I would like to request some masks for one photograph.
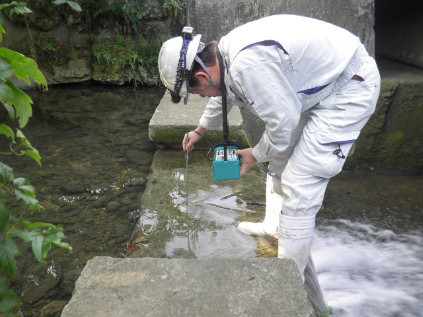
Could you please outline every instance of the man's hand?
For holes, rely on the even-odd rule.
[[[194,150],[194,144],[200,140],[207,130],[200,125],[198,125],[198,126],[195,130],[188,133],[184,135],[184,138],[182,142],[183,151],[187,151],[186,150],[190,151]]]
[[[202,137],[202,135],[197,133],[193,131],[190,132],[184,135],[184,138],[182,142],[183,151],[187,151],[186,150],[190,151],[194,150],[194,144],[199,141]]]
[[[257,161],[253,155],[252,152],[252,148],[247,148],[249,149],[237,150],[235,153],[242,156],[241,176],[243,175],[252,167],[257,163]]]

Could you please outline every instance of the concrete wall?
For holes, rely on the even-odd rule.
[[[275,14],[293,14],[311,17],[327,21],[345,28],[360,37],[370,53],[374,55],[375,41],[373,28],[374,24],[374,0],[298,0],[294,1],[286,0],[233,0],[229,1],[217,0],[187,0],[188,7],[187,18],[187,22],[203,35],[204,41],[218,40],[232,29],[245,23],[251,21],[267,16]]]
[[[423,67],[423,0],[376,0],[376,54],[400,61]]]

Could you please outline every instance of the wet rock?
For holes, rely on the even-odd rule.
[[[75,209],[71,211],[66,214],[62,217],[64,219],[72,217],[81,213],[81,210],[79,209]]]
[[[62,213],[66,213],[70,211],[78,208],[80,206],[76,204],[66,204],[66,205],[61,208],[60,207],[60,212]]]
[[[100,165],[105,165],[107,162],[107,158],[103,157],[100,157],[100,158],[92,160],[92,164],[95,165],[102,166]]]
[[[49,275],[44,279],[40,278],[37,282],[35,279],[34,281],[27,284],[23,289],[23,294],[21,298],[24,303],[32,303],[38,300],[46,295],[49,291],[51,289],[57,285],[61,280],[51,275]]]
[[[121,207],[120,203],[119,203],[116,201],[112,201],[108,203],[106,209],[107,212],[113,211]]]
[[[143,139],[145,140],[134,142],[133,146],[134,145],[137,149],[144,151],[150,152],[154,152],[155,150],[155,144],[153,143],[148,139]]]
[[[145,186],[145,185],[147,181],[147,179],[145,178],[139,178],[141,179],[136,179],[130,182],[127,183],[129,184],[125,185],[130,188],[130,187]]]
[[[62,311],[65,306],[68,302],[69,301],[52,301],[41,309],[40,313],[41,313],[40,317],[60,317]]]
[[[98,246],[97,242],[94,240],[90,240],[87,245],[85,249],[88,253],[89,252],[97,248]]]
[[[130,226],[122,224],[117,224],[115,227],[116,234],[115,235],[120,237],[128,234],[132,232],[131,231]]]
[[[69,82],[79,82],[89,80],[91,77],[91,68],[87,59],[85,58],[74,59],[69,61],[66,65],[58,66],[53,66],[53,71],[54,75],[46,76],[49,84],[57,84]]]
[[[117,242],[116,239],[113,239],[108,242],[108,246],[111,248],[116,245]]]
[[[82,271],[82,268],[78,268],[65,273],[64,272],[63,279],[63,280],[60,286],[62,290],[65,294],[70,295],[72,294],[75,286],[75,283]]]
[[[128,159],[132,162],[137,164],[146,166],[147,164],[148,166],[151,164],[153,156],[149,153],[146,153],[142,151],[130,149],[130,150],[127,151],[126,155]]]
[[[68,233],[73,233],[81,229],[81,225],[77,223],[73,224],[66,224],[64,228],[65,232]]]
[[[66,184],[64,187],[65,192],[69,194],[75,194],[82,193],[85,189],[85,188],[81,181],[77,180],[73,180]]]

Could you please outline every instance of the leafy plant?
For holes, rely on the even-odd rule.
[[[61,229],[49,223],[31,222],[25,220],[24,215],[28,210],[32,214],[43,207],[36,198],[35,190],[28,179],[20,177],[16,178],[13,169],[0,161],[0,268],[8,274],[16,274],[16,256],[22,254],[16,239],[20,239],[27,243],[31,243],[33,253],[39,262],[44,263],[52,244],[73,251],[68,244],[61,241],[65,237]],[[37,83],[47,88],[47,81],[39,69],[35,61],[9,49],[0,48],[0,102],[6,109],[11,119],[18,120],[19,128],[24,128],[32,114],[32,99],[11,81],[10,77],[15,76],[31,86],[31,79]],[[16,134],[13,129],[4,123],[0,123],[0,134],[4,135],[11,140],[9,150],[0,154],[7,155],[26,155],[32,158],[41,166],[41,157],[38,152],[31,144],[20,129],[16,129]],[[6,276],[0,276],[0,311],[14,317],[12,309],[20,304],[20,299],[10,288],[10,283]],[[0,5],[0,10],[11,5],[13,12],[22,13],[27,13],[31,12],[23,2],[18,3],[14,1],[9,4]],[[2,34],[6,32],[2,26],[3,20],[0,15],[0,43],[2,39]],[[8,202],[20,207],[20,211],[9,209]],[[14,214],[19,211],[19,216]],[[69,1],[65,1],[72,6]]]
[[[53,45],[52,43],[48,43],[45,48],[49,50],[50,51],[55,51],[56,49]]]

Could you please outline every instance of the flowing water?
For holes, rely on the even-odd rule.
[[[51,303],[64,305],[70,297],[76,280],[87,260],[99,255],[122,257],[126,255],[177,258],[238,257],[274,257],[277,253],[275,241],[253,238],[237,231],[236,224],[241,220],[260,221],[264,214],[264,182],[253,183],[249,175],[241,181],[212,182],[211,165],[201,152],[190,154],[190,209],[186,211],[185,160],[183,151],[161,151],[166,159],[160,161],[161,173],[150,175],[150,167],[155,149],[147,137],[148,123],[163,93],[157,89],[117,88],[70,85],[65,88],[50,89],[46,94],[33,93],[35,114],[24,131],[43,157],[41,168],[29,159],[8,158],[7,163],[15,169],[18,176],[28,177],[37,189],[37,197],[45,208],[28,219],[51,222],[64,229],[68,242],[74,249],[73,254],[61,249],[53,249],[45,264],[38,264],[28,248],[23,246],[24,256],[18,257],[18,275],[10,277],[13,287],[24,302],[20,312],[21,316],[34,316]],[[338,316],[423,316],[423,176],[403,176],[363,175],[344,172],[330,181],[322,209],[318,214],[316,231],[312,252],[317,274],[327,302]],[[156,184],[162,181],[163,187],[153,186],[160,196],[155,209],[140,211],[140,200],[147,181]],[[148,201],[148,192],[141,201]]]
[[[359,175],[343,173],[331,180],[324,203],[324,209],[318,214],[318,224],[312,249],[312,253],[320,283],[327,301],[339,316],[353,317],[357,316],[406,317],[423,316],[423,176],[407,176]]]

